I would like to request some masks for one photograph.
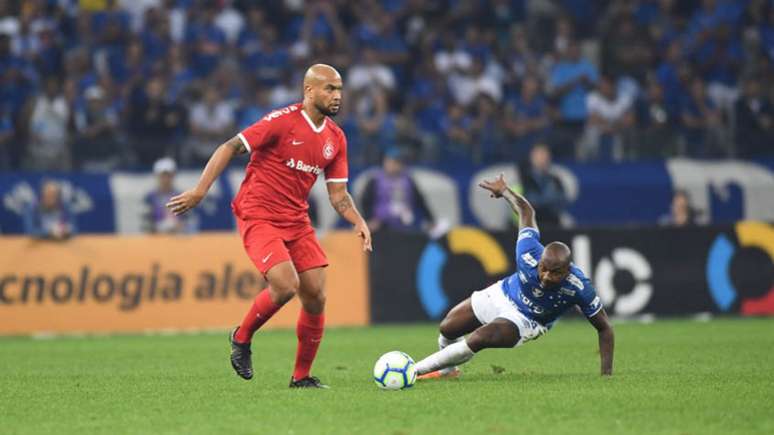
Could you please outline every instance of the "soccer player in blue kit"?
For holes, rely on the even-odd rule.
[[[494,181],[483,181],[479,186],[489,191],[493,198],[504,198],[519,217],[519,231],[516,249],[517,269],[515,273],[483,290],[476,292],[453,308],[441,322],[438,342],[440,350],[416,363],[418,379],[457,377],[460,372],[457,366],[468,361],[478,352],[487,348],[506,348],[517,347],[546,333],[557,318],[576,305],[598,332],[602,375],[612,375],[614,340],[614,333],[604,309],[591,282],[578,267],[571,262],[571,250],[562,242],[552,242],[544,247],[539,240],[540,234],[536,223],[534,209],[526,199],[509,188],[502,174]]]

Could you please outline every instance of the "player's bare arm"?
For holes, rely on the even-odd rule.
[[[599,341],[599,348],[601,364],[601,374],[608,376],[612,375],[614,347],[614,334],[613,329],[609,322],[608,318],[604,309],[601,309],[598,313],[587,320],[597,329]]]
[[[519,230],[528,227],[538,229],[535,217],[535,212],[532,206],[525,198],[508,187],[503,174],[500,174],[498,178],[490,181],[485,180],[479,184],[480,187],[490,191],[492,198],[504,198],[508,203],[514,212],[519,215]]]
[[[248,152],[243,143],[238,136],[235,136],[219,146],[215,151],[209,160],[201,176],[197,186],[178,195],[170,199],[166,206],[176,215],[182,215],[197,205],[205,196],[214,182],[223,171],[227,167],[234,155]]]
[[[330,182],[327,185],[330,203],[337,212],[349,222],[354,225],[354,229],[363,240],[363,251],[372,251],[371,234],[367,224],[358,211],[349,193],[346,188],[346,183]]]

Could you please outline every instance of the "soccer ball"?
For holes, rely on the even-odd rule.
[[[383,355],[377,360],[373,371],[375,383],[379,388],[389,390],[397,390],[412,387],[416,380],[415,362],[408,354],[398,351],[392,351]]]

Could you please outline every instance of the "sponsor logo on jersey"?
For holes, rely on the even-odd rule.
[[[545,311],[544,310],[541,306],[537,305],[524,294],[521,294],[521,299],[524,304],[525,305],[533,312],[537,314],[541,314]]]
[[[334,146],[330,139],[327,139],[323,148],[322,152],[325,159],[329,160],[333,158],[334,152]]]
[[[283,115],[288,114],[299,109],[295,106],[291,106],[287,107],[281,109],[275,110],[269,113],[263,117],[263,120],[270,121],[279,117]]]
[[[565,287],[561,287],[560,289],[560,293],[570,296],[575,296],[576,292],[576,291]]]
[[[319,166],[315,165],[310,165],[305,163],[301,160],[295,160],[292,158],[285,163],[289,168],[297,170],[302,172],[311,173],[318,175],[323,171]]]
[[[520,241],[527,238],[532,238],[533,236],[533,232],[528,230],[522,230],[524,231],[520,232],[517,240]]]
[[[520,281],[524,284],[526,284],[528,279],[527,278],[524,274],[523,272],[519,271],[518,273]]]
[[[543,291],[538,288],[534,288],[533,287],[532,292],[535,297],[542,297],[544,293]]]
[[[532,254],[528,252],[523,254],[522,254],[521,258],[525,263],[531,267],[535,267],[538,263],[536,259],[531,255]]]
[[[580,279],[576,276],[573,274],[569,274],[567,278],[567,281],[571,284],[576,287],[580,290],[584,290],[584,285]]]
[[[601,302],[599,296],[596,296],[592,301],[590,304],[591,308],[593,309],[597,309],[600,305]]]

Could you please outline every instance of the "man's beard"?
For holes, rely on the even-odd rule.
[[[317,110],[324,115],[330,117],[335,117],[338,112],[339,112],[340,108],[335,111],[330,110],[328,107],[320,105],[316,105]]]

